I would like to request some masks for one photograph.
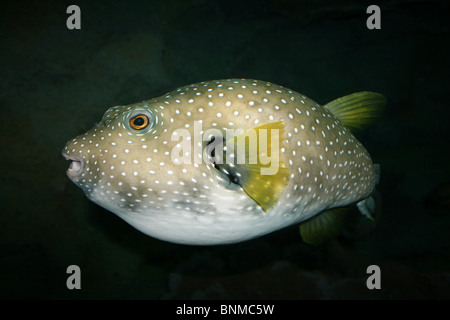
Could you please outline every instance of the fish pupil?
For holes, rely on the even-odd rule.
[[[138,117],[134,119],[133,124],[137,126],[141,126],[144,125],[145,121],[142,117]]]

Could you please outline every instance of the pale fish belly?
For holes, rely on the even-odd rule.
[[[95,193],[89,199],[115,214],[143,233],[158,239],[174,243],[189,245],[215,245],[236,243],[253,239],[302,221],[316,212],[316,205],[301,209],[301,204],[296,207],[295,213],[291,211],[286,211],[286,207],[281,203],[268,213],[255,206],[254,201],[246,197],[245,193],[238,196],[234,193],[219,198],[203,212],[196,212],[195,207],[184,203],[184,210],[175,205],[164,207],[124,212],[123,208],[119,207],[113,203],[105,200],[102,196],[97,197]],[[224,192],[219,187],[217,191]]]

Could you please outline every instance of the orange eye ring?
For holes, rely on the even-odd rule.
[[[148,116],[144,114],[138,114],[129,120],[129,124],[132,129],[136,130],[140,130],[144,129],[148,126],[150,121]]]

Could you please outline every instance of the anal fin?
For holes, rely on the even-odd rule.
[[[337,236],[342,232],[344,228],[345,216],[347,208],[334,208],[325,211],[301,223],[299,227],[301,236],[304,242],[313,245],[318,245]]]

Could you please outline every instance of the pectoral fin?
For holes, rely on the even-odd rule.
[[[223,159],[226,159],[225,163],[215,165],[219,170],[227,174],[232,182],[241,186],[244,191],[265,211],[271,209],[279,200],[285,188],[289,181],[289,171],[282,158],[280,150],[284,139],[284,121],[267,124],[250,129],[232,139],[226,140],[227,151],[230,151],[230,145],[233,145],[232,151],[224,154]]]

